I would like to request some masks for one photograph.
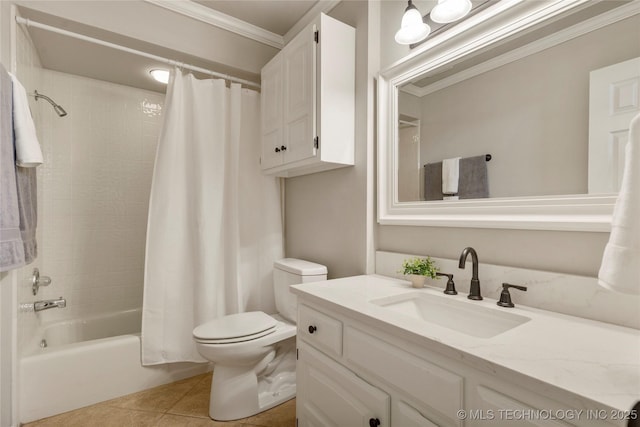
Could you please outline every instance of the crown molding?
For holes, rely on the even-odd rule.
[[[148,3],[152,4],[211,25],[237,34],[278,49],[282,49],[284,45],[284,37],[264,29],[231,16],[217,11],[189,0],[143,0]]]

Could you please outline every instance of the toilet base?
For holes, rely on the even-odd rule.
[[[275,349],[264,357],[262,361],[254,368],[228,366],[217,364],[214,367],[210,399],[209,415],[213,420],[222,421],[230,421],[249,417],[269,409],[295,397],[296,392],[295,373],[295,336],[275,345]]]

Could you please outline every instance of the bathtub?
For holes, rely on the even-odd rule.
[[[88,318],[60,321],[45,325],[39,333],[32,352],[22,357],[19,363],[19,416],[21,422],[29,422],[185,378],[211,370],[208,364],[182,363],[143,367],[140,361],[140,337],[141,309],[105,314]],[[46,341],[46,348],[39,347],[42,339]]]

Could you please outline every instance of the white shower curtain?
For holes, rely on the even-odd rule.
[[[164,122],[159,141],[152,181],[147,233],[142,324],[142,363],[146,365],[185,361],[202,362],[206,361],[196,352],[192,334],[194,327],[206,321],[228,314],[250,310],[273,310],[272,269],[273,261],[283,256],[283,243],[279,186],[276,178],[263,176],[260,170],[260,94],[233,84],[227,89],[224,80],[199,80],[176,69],[168,88],[165,105]]]

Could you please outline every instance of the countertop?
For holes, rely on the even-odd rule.
[[[453,296],[443,295],[441,289],[428,287],[417,289],[411,287],[409,282],[380,275],[364,275],[292,286],[292,293],[344,313],[371,326],[401,333],[417,342],[428,343],[430,348],[470,364],[483,371],[509,379],[515,373],[531,379],[537,384],[541,382],[573,394],[579,398],[586,399],[619,411],[629,411],[640,398],[640,334],[639,330],[517,305],[517,291],[511,292],[516,308],[498,308],[495,300],[471,301],[463,293]],[[371,303],[371,300],[413,292],[422,292],[447,298],[454,298],[459,302],[483,306],[495,310],[505,310],[511,313],[528,317],[530,321],[490,338],[477,338],[438,325],[425,322]]]

